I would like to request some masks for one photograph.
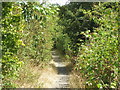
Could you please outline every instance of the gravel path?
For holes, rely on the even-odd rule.
[[[55,80],[55,84],[56,83],[54,88],[69,88],[69,82],[68,84],[69,77],[66,66],[62,60],[61,59],[59,54],[54,50],[53,52],[52,50],[52,56],[56,69],[57,67],[57,73],[58,71],[57,75],[57,79]]]

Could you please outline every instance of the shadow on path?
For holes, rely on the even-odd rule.
[[[54,63],[54,64],[56,68],[58,73],[57,74],[58,79],[56,80],[57,86],[56,84],[55,88],[68,88],[69,87],[68,80],[69,82],[69,77],[66,65],[64,65],[62,61],[58,52],[54,50],[53,52],[52,50],[52,56]]]

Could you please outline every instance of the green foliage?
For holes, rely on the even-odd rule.
[[[80,50],[80,54],[78,54],[78,58],[76,62],[76,69],[81,71],[85,76],[87,79],[87,83],[86,81],[87,86],[86,87],[108,88],[117,88],[117,86],[119,81],[118,70],[119,72],[118,66],[119,68],[118,57],[118,13],[117,9],[112,8],[113,6],[111,8],[107,8],[103,5],[105,5],[105,3],[100,3],[100,6],[96,5],[92,12],[88,12],[89,14],[93,14],[91,17],[100,25],[98,28],[95,28],[93,33],[84,33],[84,35],[89,37],[90,39],[90,41],[82,45],[79,50]],[[102,16],[101,17],[97,17],[92,13],[100,13],[98,14]],[[116,8],[118,8],[118,3],[116,3]]]
[[[70,50],[71,49],[73,54],[76,55],[77,55],[78,51],[79,48],[81,43],[85,41],[87,39],[89,38],[85,37],[86,36],[80,33],[83,31],[91,30],[89,31],[93,32],[93,28],[98,26],[96,22],[95,24],[95,21],[89,16],[91,15],[87,13],[87,11],[90,12],[93,5],[93,3],[89,3],[86,5],[86,3],[72,3],[71,1],[71,3],[65,6],[60,7],[60,11],[59,15],[60,19],[59,23],[64,27],[63,32],[63,34],[67,34],[70,39],[70,41],[68,41],[70,46]],[[90,6],[87,7],[87,5],[88,5]],[[74,6],[74,10],[73,8]]]
[[[44,61],[45,62],[49,61],[51,58],[51,50],[54,42],[52,40],[54,35],[56,31],[55,30],[56,27],[54,23],[56,23],[57,17],[56,18],[57,12],[56,10],[58,10],[56,6],[49,5],[45,6],[44,4],[40,4],[36,2],[4,2],[3,5],[2,16],[3,14],[2,21],[3,26],[2,29],[2,69],[3,87],[12,87],[16,86],[12,84],[12,80],[18,77],[18,73],[19,69],[23,63],[28,61],[26,60],[30,60],[37,65]]]
[[[21,32],[24,27],[22,23],[22,21],[20,21],[21,14],[19,14],[23,11],[22,10],[20,6],[15,4],[16,3],[2,3],[3,5],[3,11],[2,9],[3,14],[2,21],[3,27],[1,32],[2,34],[2,74],[5,81],[5,82],[9,80],[10,78],[14,78],[17,74],[16,74],[18,70],[18,69],[22,63],[22,61],[19,61],[18,57],[17,56],[17,52],[19,48],[22,44],[22,43],[21,39],[20,41],[22,34]],[[3,82],[4,84],[4,81]]]
[[[84,3],[71,3],[67,5],[60,7],[60,11],[59,15],[60,19],[58,23],[61,25],[62,32],[59,36],[58,44],[58,48],[60,48],[60,50],[64,50],[68,55],[71,51],[72,53],[72,54],[77,56],[77,58],[72,60],[74,64],[75,62],[75,69],[80,72],[84,74],[84,76],[86,79],[86,88],[117,88],[118,86],[119,79],[118,74],[120,72],[118,68],[119,67],[118,58],[118,25],[119,21],[118,14],[119,10],[118,7],[118,3],[86,3],[82,2]],[[69,48],[66,47],[70,46],[69,47]]]
[[[31,58],[36,59],[37,59],[37,61],[34,61],[39,64],[40,62],[39,60],[48,60],[50,59],[50,55],[49,54],[53,44],[53,41],[51,41],[53,37],[52,38],[52,34],[54,34],[54,27],[53,23],[56,21],[52,20],[56,12],[50,8],[49,7],[47,8],[40,5],[31,3],[32,4],[28,3],[27,10],[31,10],[33,9],[34,12],[33,13],[29,15],[29,13],[25,16],[24,14],[24,17],[30,16],[31,15],[36,17],[30,18],[29,18],[27,23],[26,24],[26,28],[23,33],[25,34],[23,38],[25,43],[27,47],[24,54],[31,57]],[[53,15],[51,18],[47,13],[51,14],[52,15]],[[29,12],[31,11],[27,11]],[[27,53],[28,52],[30,53]]]
[[[36,2],[4,2],[2,6],[3,6],[2,13],[2,18],[1,22],[3,27],[1,28],[2,38],[2,75],[0,75],[3,80],[3,85],[6,89],[6,87],[16,87],[12,82],[12,80],[18,77],[18,72],[20,67],[29,60],[36,65],[38,65],[42,62],[48,62],[51,58],[51,48],[55,47],[65,53],[67,58],[71,58],[71,56],[75,56],[73,59],[75,65],[75,69],[80,72],[83,73],[86,78],[86,87],[93,88],[116,88],[118,84],[120,78],[118,76],[119,71],[118,66],[119,68],[118,57],[118,25],[119,21],[118,14],[118,3],[83,3],[85,2],[77,3],[71,3],[67,5],[60,7],[54,5],[40,4]]]
[[[60,36],[59,34],[56,45],[57,48],[65,53],[68,53],[66,52],[70,49],[69,44],[71,43],[70,40],[70,39],[67,34],[61,34]]]

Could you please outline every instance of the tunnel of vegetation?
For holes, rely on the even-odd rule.
[[[2,73],[0,76],[3,81],[3,87],[7,88],[8,87],[14,87],[12,80],[19,77],[19,70],[25,62],[29,61],[38,65],[43,62],[49,62],[51,59],[51,49],[56,48],[61,52],[65,53],[66,57],[71,59],[74,64],[74,69],[83,75],[86,79],[86,88],[117,88],[120,78],[118,77],[119,71],[118,66],[119,68],[118,46],[118,31],[119,19],[118,15],[119,9],[119,3],[115,2],[116,3],[111,3],[107,2],[103,3],[82,3],[84,2],[76,3],[72,2],[64,6],[54,5],[44,3],[40,4],[36,2],[3,2],[2,5],[3,6],[2,11],[2,21],[1,19],[2,26],[1,30],[2,36]]]

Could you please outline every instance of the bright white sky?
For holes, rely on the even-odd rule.
[[[58,3],[60,5],[65,5],[65,3],[69,0],[49,0],[50,3],[54,4]]]
[[[61,5],[61,6],[66,4],[66,2],[69,3],[68,1],[70,0],[38,0],[41,2],[46,1],[52,4],[57,4]]]

